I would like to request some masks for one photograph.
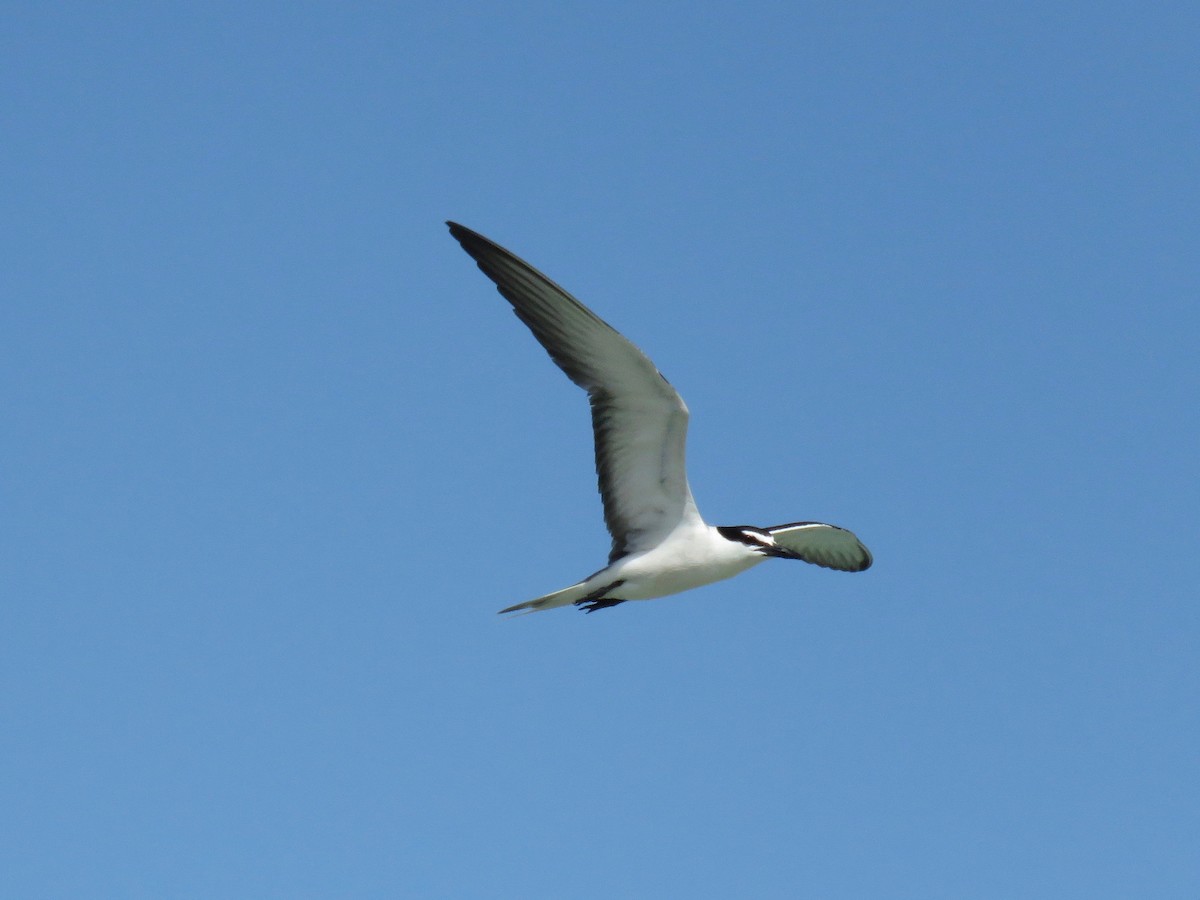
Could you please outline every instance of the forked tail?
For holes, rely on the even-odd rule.
[[[501,610],[500,614],[521,612],[523,614],[569,605],[578,606],[588,613],[623,603],[624,599],[605,596],[611,591],[625,583],[624,579],[610,580],[603,578],[608,569],[599,572],[584,581],[548,595]]]
[[[499,614],[503,614],[523,612],[536,612],[573,604],[587,597],[589,592],[588,587],[588,579],[574,585],[529,601],[517,604],[501,610]]]

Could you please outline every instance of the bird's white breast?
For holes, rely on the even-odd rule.
[[[659,545],[643,553],[634,554],[613,564],[606,573],[614,579],[622,579],[624,583],[609,593],[612,597],[629,600],[650,599],[677,593],[734,576],[764,561],[766,557],[741,544],[727,540],[709,525],[698,528],[679,528]]]

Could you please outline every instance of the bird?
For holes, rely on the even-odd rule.
[[[587,392],[591,411],[596,467],[605,523],[613,541],[606,566],[573,585],[502,609],[499,614],[530,613],[571,605],[590,613],[630,601],[665,597],[735,576],[771,558],[798,560],[835,570],[860,573],[872,566],[872,554],[851,530],[811,520],[771,526],[711,526],[702,519],[690,489],[684,464],[689,411],[682,398],[642,351],[560,286],[520,258],[479,233],[450,220],[448,231],[512,306],[514,312],[570,380]]]

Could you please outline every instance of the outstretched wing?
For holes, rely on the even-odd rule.
[[[681,397],[640,350],[571,295],[519,258],[480,234],[449,221],[450,233],[492,281],[558,366],[589,395],[594,433],[596,465],[606,525],[613,539],[610,562],[629,553],[655,546],[688,517],[700,521],[686,478],[685,451],[688,411]]]
[[[836,526],[815,522],[800,522],[777,526],[765,529],[773,538],[776,544],[804,561],[828,568],[853,572],[863,571],[871,566],[873,560],[870,552],[851,531]]]

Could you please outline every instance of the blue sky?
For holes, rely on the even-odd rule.
[[[451,897],[1194,898],[1200,888],[1200,628],[1196,568],[1200,291],[1199,15],[1194,4],[680,4],[631,4],[137,4],[5,4],[1,34],[0,393],[5,422],[0,480],[0,894],[15,897]],[[692,408],[689,474],[703,514],[719,525],[820,519],[852,527],[875,552],[876,567],[859,576],[776,562],[692,594],[585,615],[567,609],[505,622],[495,610],[569,584],[602,565],[608,548],[594,486],[587,407],[443,228],[449,217],[491,236],[565,285],[652,356]]]

